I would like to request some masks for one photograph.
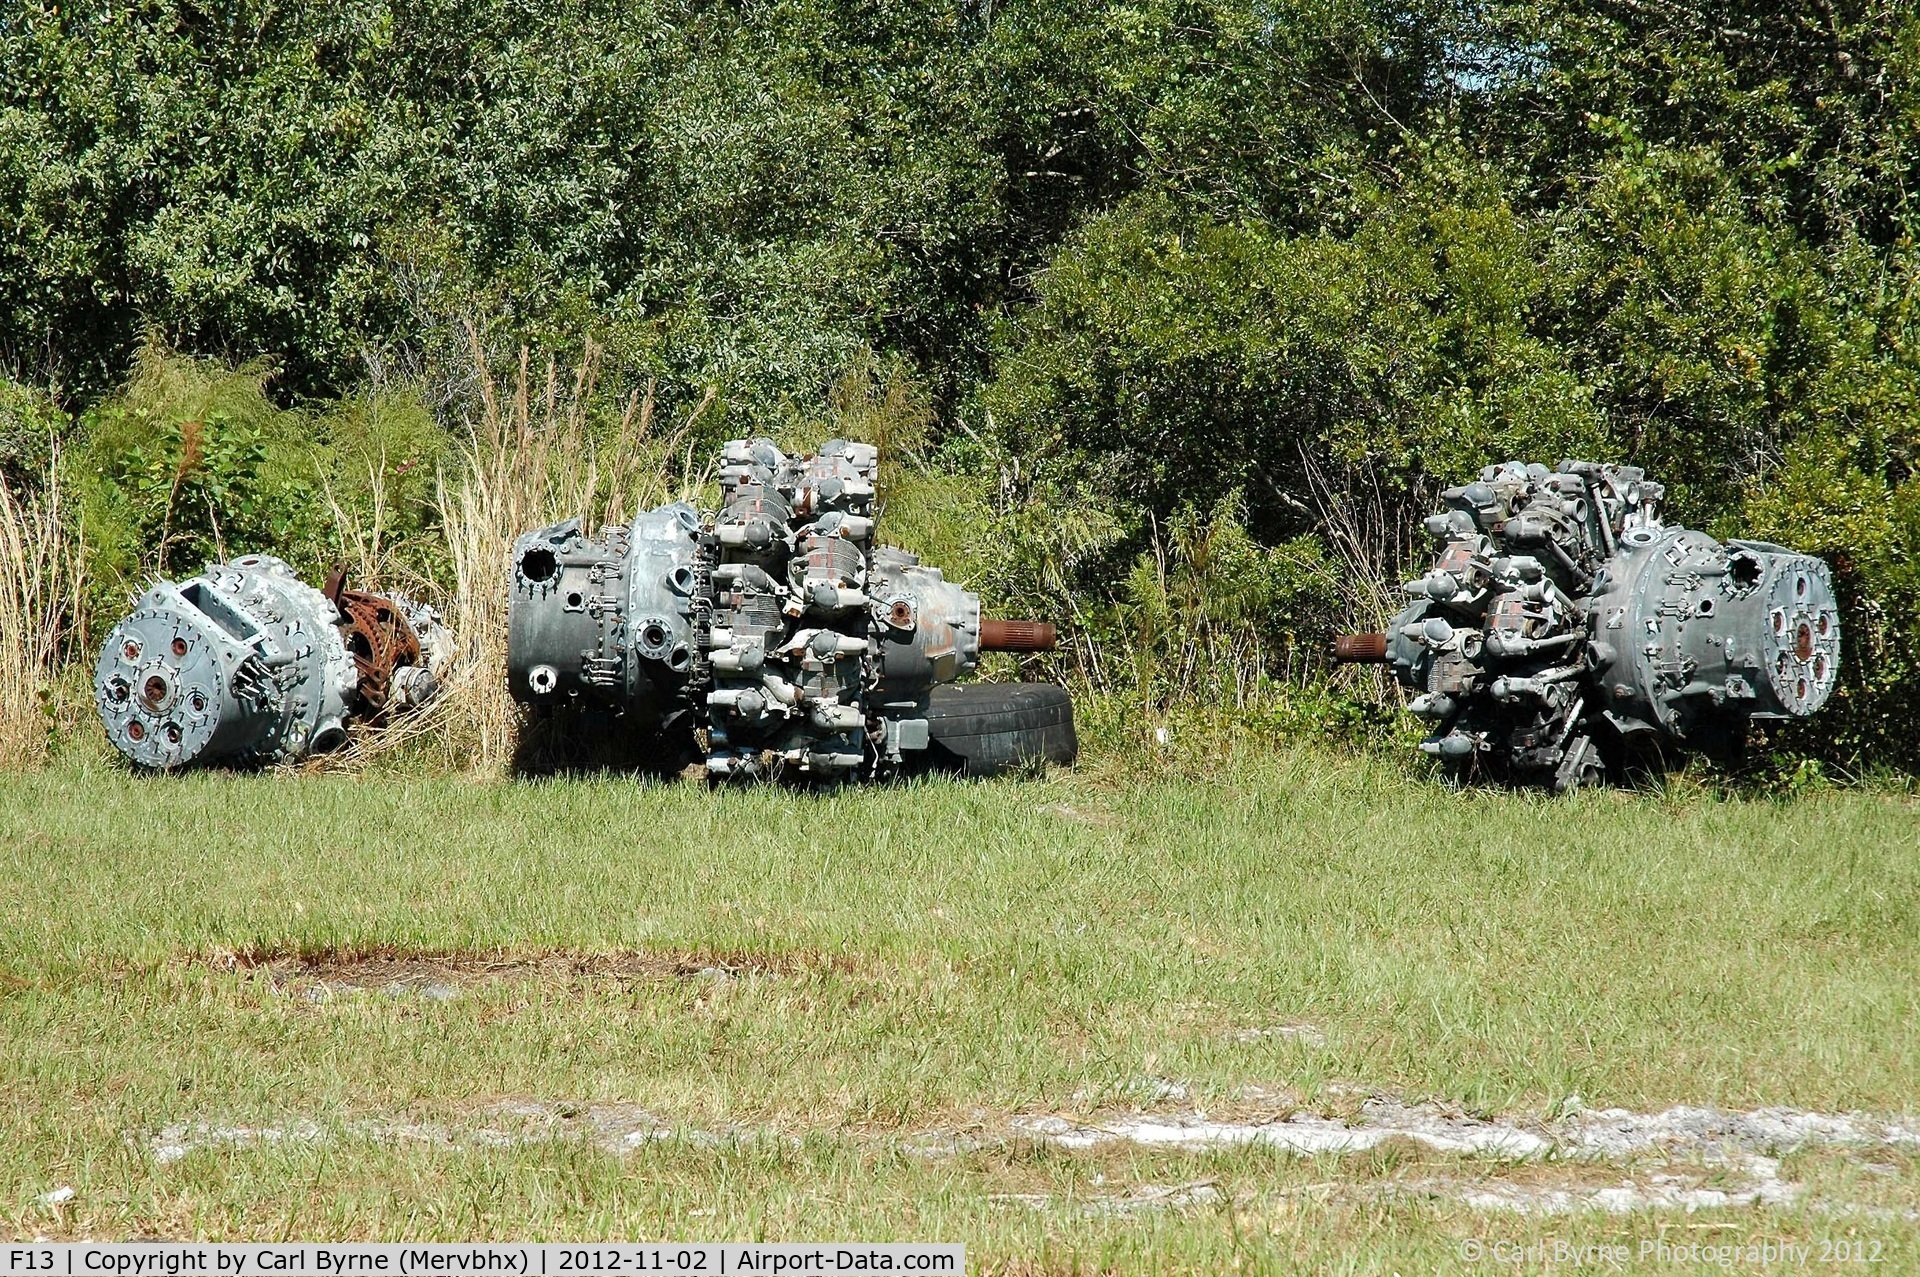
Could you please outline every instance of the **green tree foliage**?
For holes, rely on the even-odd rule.
[[[1765,535],[1830,556],[1839,572],[1855,647],[1838,707],[1798,744],[1846,762],[1919,763],[1920,697],[1912,658],[1920,633],[1907,552],[1920,532],[1910,488],[1919,432],[1913,319],[1918,16],[1887,5],[1829,6],[1812,18],[1764,5],[1598,3],[1456,8],[1421,110],[1392,115],[1398,138],[1383,158],[1333,172],[1343,211],[1309,226],[1211,203],[1191,177],[1161,183],[1093,216],[1063,244],[1029,306],[1004,329],[1005,352],[983,397],[1009,444],[1057,476],[1099,476],[1095,501],[1159,516],[1242,489],[1254,531],[1271,542],[1328,527],[1330,499],[1360,470],[1401,495],[1403,529],[1432,488],[1498,458],[1582,455],[1642,464],[1669,484],[1673,515],[1725,535]],[[1388,534],[1367,547],[1371,559],[1390,561],[1401,543]]]
[[[750,412],[822,390],[868,345],[903,351],[946,392],[983,371],[986,310],[1011,296],[1081,214],[1159,175],[1193,172],[1222,206],[1298,206],[1327,149],[1345,150],[1370,92],[1409,102],[1419,86],[1419,25],[1320,0],[1272,9],[1164,2],[1064,17],[1054,4],[952,5],[925,2],[631,5],[610,0],[261,0],[59,4],[28,0],[0,19],[0,207],[10,224],[0,251],[0,345],[80,389],[110,386],[126,368],[148,322],[190,353],[284,357],[283,389],[333,392],[353,384],[366,361],[407,364],[471,310],[503,316],[522,333],[596,331],[619,357],[688,385],[716,383]]]
[[[1765,535],[1830,556],[1847,599],[1852,657],[1831,727],[1798,743],[1840,763],[1920,766],[1920,626],[1911,567],[1920,529],[1916,266],[1920,264],[1920,13],[1887,0],[1781,6],[1754,0],[1346,0],[931,3],[923,0],[620,3],[616,0],[143,0],[135,5],[21,0],[0,21],[0,361],[66,397],[103,571],[111,586],[241,537],[339,557],[377,499],[422,511],[424,471],[454,426],[475,329],[482,349],[595,344],[611,398],[655,386],[662,420],[699,415],[699,432],[802,429],[819,403],[913,456],[888,479],[900,528],[1006,604],[1071,619],[1086,668],[1204,621],[1287,678],[1334,597],[1306,587],[1330,561],[1341,600],[1375,606],[1435,488],[1494,460],[1578,455],[1643,464],[1669,484],[1673,515],[1722,535]],[[67,427],[41,395],[0,411],[0,461]],[[1253,597],[1273,618],[1248,631],[1211,619]],[[142,360],[149,330],[188,362]]]
[[[1456,77],[1492,88],[1461,103],[1461,127],[1478,135],[1542,203],[1563,201],[1600,163],[1662,149],[1685,149],[1716,159],[1757,214],[1792,228],[1813,245],[1827,246],[1852,237],[1886,248],[1910,239],[1912,178],[1920,156],[1920,14],[1898,0],[1858,0],[1795,6],[1756,0],[1694,0],[1653,5],[1635,0],[1535,0],[1474,8],[1469,37],[1457,49]]]
[[[1603,435],[1589,392],[1566,367],[1565,352],[1530,331],[1529,314],[1549,285],[1529,250],[1538,236],[1493,195],[1377,205],[1353,236],[1277,234],[1267,227],[1188,218],[1163,198],[1135,200],[1097,221],[1065,249],[1041,283],[1041,300],[1018,324],[1014,349],[985,399],[1021,451],[1074,468],[1098,456],[1110,501],[1131,492],[1160,514],[1243,489],[1257,529],[1270,536],[1296,535],[1315,526],[1309,471],[1320,458],[1379,456],[1403,473],[1458,474],[1499,449],[1592,451]]]

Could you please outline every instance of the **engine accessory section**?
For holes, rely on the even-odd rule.
[[[1566,461],[1555,469],[1513,462],[1484,468],[1477,481],[1443,492],[1445,508],[1424,523],[1440,548],[1430,572],[1403,587],[1413,599],[1382,634],[1347,635],[1335,640],[1335,659],[1387,664],[1413,696],[1408,709],[1432,726],[1420,749],[1443,760],[1455,773],[1562,790],[1617,779],[1632,756],[1671,746],[1731,758],[1744,747],[1750,722],[1804,717],[1818,711],[1835,686],[1840,660],[1840,618],[1828,566],[1820,560],[1767,542],[1717,540],[1701,532],[1663,524],[1658,511],[1665,490],[1636,467]]]
[[[284,561],[257,553],[209,567],[192,580],[156,582],[109,634],[96,666],[96,702],[110,743],[143,768],[171,769],[200,764],[263,765],[336,749],[347,743],[349,723],[426,703],[451,652],[452,638],[434,610],[400,596],[347,590],[339,573],[324,592],[302,583]]]
[[[712,778],[787,776],[828,781],[895,771],[930,747],[932,692],[974,669],[983,650],[1050,651],[1056,639],[1051,624],[982,619],[979,599],[905,551],[875,544],[877,451],[870,445],[836,439],[812,455],[789,456],[765,438],[727,442],[719,458],[720,510],[707,516],[686,503],[669,504],[588,536],[577,518],[526,533],[511,548],[508,683],[516,701],[535,709],[595,702],[661,731],[679,725],[695,729]],[[1053,732],[1047,757],[1071,758]]]

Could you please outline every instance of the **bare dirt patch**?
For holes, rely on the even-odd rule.
[[[699,951],[635,951],[604,953],[536,952],[502,953],[424,953],[399,950],[217,951],[190,961],[211,970],[244,972],[269,982],[276,991],[315,996],[369,992],[447,1000],[474,986],[506,982],[569,986],[598,982],[631,983],[664,981],[729,980],[761,977],[796,978],[856,974],[859,966],[851,957],[805,950],[770,953]]]

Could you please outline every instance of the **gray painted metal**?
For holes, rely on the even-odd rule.
[[[286,563],[269,555],[247,555],[206,569],[188,581],[158,581],[138,599],[132,612],[109,632],[96,666],[96,702],[109,742],[135,764],[161,770],[214,762],[257,766],[339,748],[347,741],[349,720],[362,710],[355,666],[340,627],[340,612],[324,593],[300,581]],[[436,658],[444,658],[449,646],[432,610],[397,598],[395,602]],[[397,677],[396,707],[420,703],[434,687],[431,669],[411,667]]]
[[[1615,775],[1638,746],[1674,746],[1728,756],[1743,748],[1751,721],[1808,716],[1827,701],[1841,660],[1839,617],[1829,570],[1822,561],[1766,542],[1727,541],[1660,521],[1663,488],[1634,467],[1564,461],[1557,469],[1512,462],[1484,469],[1477,481],[1444,492],[1445,509],[1425,522],[1440,547],[1431,571],[1404,587],[1413,600],[1387,627],[1384,659],[1414,695],[1408,708],[1433,726],[1421,748],[1460,771],[1566,790]]]
[[[721,509],[709,521],[685,503],[666,506],[588,537],[575,519],[525,534],[512,547],[508,668],[512,695],[533,708],[587,701],[664,725],[681,721],[703,732],[707,772],[715,778],[780,774],[829,780],[890,769],[928,744],[927,708],[932,687],[958,678],[976,666],[980,648],[980,600],[902,550],[873,545],[878,456],[873,446],[836,439],[811,455],[789,456],[764,438],[726,443],[720,458]]]

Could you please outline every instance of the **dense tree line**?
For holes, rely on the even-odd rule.
[[[1233,623],[1268,627],[1269,653],[1310,632],[1345,503],[1366,492],[1380,524],[1366,550],[1390,560],[1432,486],[1494,459],[1582,454],[1643,464],[1669,482],[1675,515],[1715,531],[1774,537],[1834,559],[1853,621],[1844,700],[1814,747],[1841,761],[1920,765],[1920,518],[1915,183],[1920,177],[1920,15],[1895,2],[1336,0],[1079,6],[1022,0],[630,4],[617,0],[161,0],[60,4],[26,0],[0,19],[0,348],[17,381],[50,388],[72,412],[110,400],[148,341],[237,363],[270,358],[279,406],[413,385],[444,410],[470,321],[506,345],[602,346],[609,394],[654,383],[663,414],[718,396],[711,429],[781,428],[858,368],[911,385],[935,421],[923,456],[977,496],[968,517],[998,519],[1003,558],[979,568],[1014,593],[1042,579],[1086,602],[1085,626],[1115,638],[1163,605],[1136,571],[1143,550],[1185,528],[1190,560],[1215,532],[1259,589],[1211,578],[1191,598],[1234,597]]]

